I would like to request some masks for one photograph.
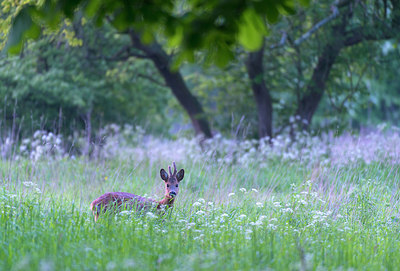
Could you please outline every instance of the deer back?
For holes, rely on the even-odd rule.
[[[144,209],[148,209],[157,205],[157,202],[154,200],[142,197],[134,194],[123,192],[109,192],[102,195],[91,203],[91,209],[96,219],[96,221],[101,212],[105,212],[112,208],[119,209],[117,208],[122,208],[130,210],[135,209],[136,211],[140,211]]]

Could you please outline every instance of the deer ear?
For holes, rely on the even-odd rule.
[[[167,181],[168,180],[168,176],[167,172],[163,169],[160,170],[160,175],[162,180]]]
[[[184,169],[181,169],[176,175],[177,181],[180,182],[184,177]]]

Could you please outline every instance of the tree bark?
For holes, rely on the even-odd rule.
[[[272,116],[273,112],[272,105],[272,101],[269,89],[267,87],[264,80],[263,55],[264,51],[264,45],[258,51],[249,53],[246,63],[247,72],[251,81],[251,85],[253,92],[254,97],[256,102],[258,114],[258,128],[259,138],[269,137],[270,141],[273,137],[272,128],[273,123]]]
[[[306,93],[300,100],[296,114],[301,118],[303,128],[308,128],[314,114],[323,96],[325,90],[326,82],[328,78],[333,65],[340,52],[343,47],[343,42],[336,42],[332,44],[330,42],[325,46],[321,54],[318,58],[317,66],[314,68],[311,80],[306,89]]]
[[[212,137],[211,131],[203,109],[196,97],[191,94],[180,72],[175,72],[170,69],[169,65],[169,61],[164,51],[159,51],[160,54],[156,56],[152,56],[151,59],[160,73],[163,77],[166,83],[170,88],[175,96],[188,114],[192,122],[196,134],[203,134],[205,137],[210,138]]]
[[[330,33],[331,33],[330,38],[324,46],[318,58],[317,64],[313,70],[312,76],[306,88],[305,94],[300,99],[296,112],[296,116],[300,116],[300,127],[307,129],[311,123],[314,114],[322,98],[325,91],[326,83],[329,77],[330,72],[340,52],[345,46],[345,39],[346,27],[353,14],[352,9],[350,9],[341,16],[341,21],[332,26]]]
[[[131,40],[135,48],[143,52],[154,64],[164,79],[167,85],[171,90],[174,95],[190,117],[193,126],[196,134],[201,134],[207,138],[211,138],[212,136],[211,130],[203,109],[200,103],[195,96],[191,93],[179,71],[172,71],[170,65],[170,57],[157,42],[150,45],[144,45],[140,40],[139,35],[131,31],[130,34]]]
[[[92,108],[90,107],[86,113],[84,117],[86,134],[86,143],[83,149],[83,155],[87,157],[89,157],[90,153],[91,140],[92,134],[92,118],[91,120],[92,112]]]

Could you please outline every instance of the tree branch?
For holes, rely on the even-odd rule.
[[[276,44],[274,44],[269,47],[270,49],[274,49],[282,47],[285,45],[287,38],[287,32],[283,31],[282,34],[282,36],[280,42]]]
[[[147,56],[136,52],[131,51],[131,47],[130,45],[126,45],[117,52],[112,56],[107,59],[126,59],[133,56],[134,57],[140,58],[142,59],[147,58]]]
[[[344,46],[347,46],[346,47],[355,45],[363,41],[374,41],[388,39],[392,38],[395,36],[396,32],[392,30],[393,31],[386,31],[382,32],[378,31],[371,31],[371,29],[367,29],[367,32],[365,28],[366,27],[358,27],[346,32],[345,35],[347,37],[344,41]]]
[[[145,74],[140,73],[136,75],[142,78],[146,79],[162,87],[167,87],[166,84],[161,82],[154,78],[150,76]]]
[[[332,14],[326,18],[320,21],[316,24],[308,31],[305,33],[299,38],[294,41],[294,45],[297,46],[298,46],[303,42],[308,39],[311,35],[324,25],[336,18],[337,18],[339,14],[339,10],[337,6],[333,6],[331,7],[332,11]]]
[[[342,8],[350,4],[354,0],[345,0],[343,1],[336,1],[336,3],[331,6],[331,8],[332,14],[318,22],[309,30],[300,37],[301,38],[296,39],[293,43],[294,46],[298,46],[306,40],[311,37],[313,33],[314,33],[326,24],[338,17],[340,13],[338,8]],[[283,32],[282,37],[279,43],[270,46],[269,48],[272,49],[283,47],[288,39],[287,34],[286,32]]]
[[[92,60],[103,59],[107,61],[124,61],[130,58],[131,57],[136,57],[142,59],[148,59],[149,57],[143,54],[138,53],[131,50],[130,46],[127,45],[122,48],[117,52],[111,56],[95,56],[89,55],[85,58]]]
[[[379,22],[375,27],[379,27],[379,31],[370,28],[366,30],[366,27],[358,27],[346,32],[347,39],[343,42],[345,46],[351,46],[359,43],[363,41],[376,41],[380,40],[389,39],[396,37],[399,30],[395,23],[393,23],[400,19],[400,4],[399,7],[393,6],[392,14],[393,18],[391,19],[392,23],[390,26],[388,22],[382,19],[375,14],[373,14],[374,18]],[[367,12],[367,6],[361,2],[360,4]]]

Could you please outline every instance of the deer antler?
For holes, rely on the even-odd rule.
[[[173,163],[174,168],[174,172],[173,175],[176,175],[177,171],[176,165],[174,161]]]
[[[171,166],[168,166],[170,177],[173,175],[171,170]]]

